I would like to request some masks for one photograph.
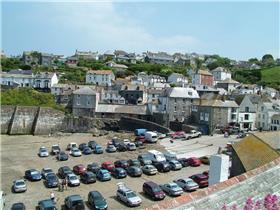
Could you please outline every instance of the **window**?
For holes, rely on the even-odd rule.
[[[192,96],[192,92],[188,92],[188,95]]]
[[[232,114],[231,117],[232,120],[235,120],[236,118],[236,114]]]
[[[245,112],[249,112],[249,107],[245,107]]]
[[[175,105],[174,108],[174,112],[176,112],[177,107]]]
[[[80,95],[77,95],[77,105],[80,105]]]
[[[262,111],[264,111],[264,107],[262,105],[261,110]]]
[[[164,111],[166,111],[166,105],[164,105]]]
[[[245,114],[245,120],[249,120],[249,114]]]
[[[236,112],[238,110],[235,108],[231,108],[231,112]]]
[[[265,119],[265,114],[263,114],[262,118]]]
[[[176,104],[177,101],[175,97],[174,101]]]
[[[205,113],[205,121],[209,121],[209,113]]]
[[[197,106],[192,105],[194,106],[192,106],[192,111],[195,112],[197,112],[197,108],[198,110]]]
[[[204,113],[202,111],[200,114],[200,120],[204,120]]]

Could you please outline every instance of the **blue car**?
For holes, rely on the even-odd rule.
[[[93,149],[94,153],[97,154],[102,154],[103,152],[103,147],[100,145],[98,144],[94,146]]]
[[[40,181],[42,179],[42,175],[41,175],[40,171],[34,169],[30,169],[30,170],[25,171],[25,176],[28,180],[33,181]]]
[[[111,175],[109,171],[105,169],[100,169],[102,170],[99,170],[97,174],[97,178],[101,181],[107,181],[111,180]]]

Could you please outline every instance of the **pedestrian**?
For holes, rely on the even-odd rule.
[[[64,180],[64,185],[66,191],[68,186],[68,181],[66,177]]]
[[[62,182],[59,182],[58,186],[58,190],[59,192],[63,192],[63,189]]]
[[[50,198],[53,202],[54,204],[55,202],[55,195],[53,191],[50,193]]]

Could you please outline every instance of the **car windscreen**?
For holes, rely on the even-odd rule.
[[[127,198],[131,198],[136,197],[136,194],[134,192],[130,192],[128,193],[127,194]]]
[[[25,185],[25,182],[21,181],[15,183],[16,186]]]
[[[154,187],[152,188],[153,192],[161,192],[162,191],[161,188],[157,187]]]
[[[31,175],[38,175],[41,174],[37,171],[31,171]]]

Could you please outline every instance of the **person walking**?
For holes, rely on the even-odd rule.
[[[54,204],[55,202],[55,195],[53,191],[50,193],[50,198],[53,202]]]
[[[66,191],[68,187],[68,181],[66,177],[64,180],[64,185]]]

